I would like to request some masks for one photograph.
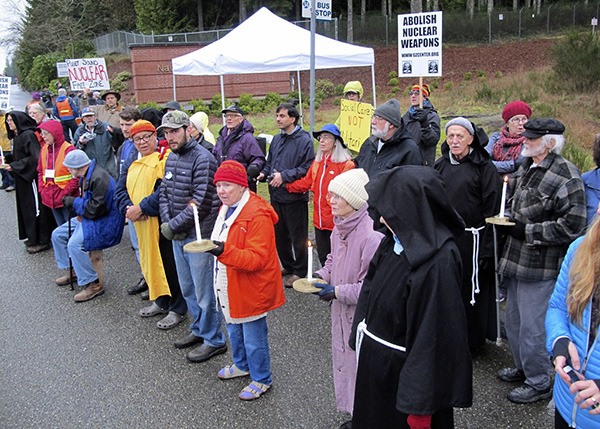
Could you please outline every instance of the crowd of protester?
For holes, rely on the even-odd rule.
[[[169,330],[188,320],[188,331],[174,342],[190,362],[203,362],[228,351],[225,331],[231,347],[231,363],[217,372],[219,379],[250,377],[239,398],[246,401],[258,399],[272,387],[267,315],[285,303],[285,290],[306,281],[320,300],[330,303],[333,371],[337,409],[351,418],[341,428],[454,428],[453,409],[472,405],[472,361],[490,340],[496,340],[498,303],[506,299],[506,333],[515,365],[498,370],[497,377],[513,385],[506,398],[525,404],[554,398],[556,428],[600,426],[600,354],[597,343],[600,320],[600,231],[597,219],[600,197],[598,169],[583,174],[560,154],[565,144],[565,125],[555,118],[536,118],[528,104],[518,99],[508,103],[502,111],[503,127],[491,136],[464,116],[447,120],[441,142],[441,121],[430,99],[431,88],[425,84],[412,86],[405,114],[395,98],[375,107],[370,136],[353,159],[336,124],[327,124],[310,135],[299,124],[300,113],[293,103],[281,103],[274,112],[278,131],[266,152],[254,136],[254,128],[243,109],[234,104],[223,110],[223,127],[213,137],[206,113],[186,114],[175,100],[161,110],[122,106],[119,92],[69,94],[61,87],[53,104],[47,88],[33,95],[25,111],[0,112],[5,128],[0,132],[2,189],[15,191],[19,237],[32,255],[52,248],[62,276],[54,280],[58,286],[77,285],[74,302],[94,300],[105,292],[102,251],[119,243],[126,226],[143,278],[126,293],[143,294],[152,302],[139,310],[140,317],[161,316],[156,328]],[[346,100],[361,102],[364,91],[360,82],[351,81],[343,88]],[[308,210],[311,193],[318,264],[312,262],[313,243],[309,239]],[[268,183],[269,202],[256,193],[258,181]],[[594,160],[600,169],[600,138],[594,141]],[[557,375],[552,387],[552,361]]]

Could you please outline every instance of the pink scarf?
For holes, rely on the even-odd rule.
[[[496,141],[492,150],[492,160],[499,161],[514,160],[518,158],[521,152],[524,139],[525,138],[517,134],[510,134],[506,125],[501,130],[501,137]]]

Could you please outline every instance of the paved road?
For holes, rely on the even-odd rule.
[[[138,297],[127,296],[125,288],[139,280],[139,272],[126,235],[120,245],[105,252],[106,295],[87,303],[75,304],[68,288],[54,286],[53,280],[58,274],[51,251],[30,256],[17,238],[14,196],[0,190],[0,235],[0,283],[2,290],[0,305],[0,428],[139,428],[148,427],[181,428],[337,428],[347,417],[335,411],[331,371],[329,318],[327,305],[310,296],[286,289],[287,304],[269,316],[274,388],[260,400],[248,403],[238,400],[237,395],[245,384],[245,380],[219,381],[216,372],[230,360],[229,352],[201,365],[186,362],[183,351],[173,348],[172,341],[185,332],[184,326],[165,332],[155,329],[154,320],[141,319],[136,313],[143,304]],[[486,354],[475,362],[475,402],[473,408],[456,412],[456,426],[460,428],[545,428],[553,426],[545,403],[526,406],[510,404],[504,397],[510,386],[494,379],[496,369],[511,362],[507,350],[489,343]]]
[[[10,106],[12,106],[14,110],[19,110],[24,111],[27,104],[31,98],[31,93],[22,90],[19,85],[12,84],[10,90]]]

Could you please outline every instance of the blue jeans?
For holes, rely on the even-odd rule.
[[[52,233],[52,242],[56,261],[59,269],[69,269],[69,256],[71,257],[73,268],[77,277],[78,285],[83,286],[88,284],[98,279],[98,275],[95,271],[92,264],[87,251],[83,251],[83,242],[84,240],[82,224],[75,218],[71,218],[71,235],[69,240],[69,236],[68,221],[57,227]]]
[[[59,208],[53,208],[51,209],[57,225],[61,225],[67,222],[70,214],[71,213],[71,209],[66,207],[63,207]]]
[[[0,171],[2,178],[2,183],[4,187],[14,186],[14,180],[11,174],[7,171],[3,169]]]
[[[182,293],[186,301],[192,321],[190,329],[194,335],[202,338],[207,345],[214,347],[222,347],[225,343],[225,339],[221,329],[222,316],[217,307],[213,287],[213,275],[214,257],[207,253],[186,253],[182,247],[196,238],[187,238],[183,240],[173,240],[173,249],[178,277]]]
[[[137,233],[134,226],[134,222],[130,220],[128,222],[128,227],[130,239],[132,247],[134,250],[138,263],[140,262],[139,247],[138,242]]]
[[[268,338],[267,316],[254,321],[238,324],[226,324],[232,350],[232,355],[235,366],[242,370],[250,372],[252,380],[269,385],[272,384]]]

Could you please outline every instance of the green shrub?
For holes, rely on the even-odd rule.
[[[390,79],[393,79],[398,77],[397,71],[393,70],[394,71],[390,71],[389,75],[388,75]]]
[[[563,156],[574,164],[578,167],[580,171],[588,171],[595,167],[595,165],[591,154],[586,150],[573,142],[566,141],[564,148],[561,154]]]
[[[480,78],[486,78],[486,74],[485,71],[481,70],[478,70],[477,73],[477,77]]]
[[[243,111],[247,114],[259,112],[261,109],[260,101],[254,99],[251,94],[243,93],[240,94],[238,104]]]
[[[453,89],[454,85],[452,81],[447,82],[444,86],[444,89],[449,91]]]
[[[464,73],[463,77],[464,81],[471,81],[473,76],[472,72],[467,72],[465,73]]]
[[[557,113],[555,106],[544,102],[536,103],[531,104],[533,111],[536,117],[555,117]]]
[[[318,79],[315,83],[315,93],[321,93],[325,96],[323,98],[329,97],[330,96],[336,95],[336,86],[331,81],[324,79]]]
[[[343,88],[344,90],[345,85],[340,84],[335,87],[335,95],[341,96],[345,95],[343,93]]]
[[[283,102],[282,98],[279,94],[274,92],[271,92],[266,94],[264,99],[262,101],[262,112],[274,112],[277,106]]]
[[[57,74],[56,69],[56,62],[63,62],[65,58],[64,54],[53,52],[55,53],[50,53],[36,56],[33,61],[32,67],[27,73],[22,82],[23,87],[29,90],[39,89],[47,85],[49,80],[56,79]],[[63,85],[68,84],[68,80],[64,79]],[[52,86],[53,90],[57,87],[56,86]]]
[[[162,106],[159,106],[158,103],[150,101],[148,102],[138,104],[138,108],[140,111],[146,108],[151,108],[159,110],[163,109],[162,108]]]
[[[222,107],[221,94],[215,94],[212,98],[210,102],[210,107],[209,112],[213,115],[219,117],[221,116]],[[225,99],[225,107],[230,106],[228,105],[233,104],[229,101],[231,100]]]
[[[485,82],[484,82],[481,87],[476,90],[476,99],[484,101],[489,102],[497,103],[501,101],[502,94],[496,91]]]
[[[202,111],[208,114],[210,114],[210,107],[201,99],[194,99],[190,101],[187,103],[193,106],[191,114]]]
[[[399,86],[399,82],[398,78],[390,78],[389,83],[388,81],[389,86],[393,87],[397,87]]]
[[[112,90],[119,92],[123,92],[127,90],[127,85],[126,81],[131,80],[133,76],[131,72],[127,71],[123,71],[118,73],[114,78],[110,80],[110,85]]]
[[[593,89],[597,89],[600,81],[600,46],[600,39],[588,31],[583,32],[569,31],[552,46],[551,53],[554,59],[553,70],[562,81],[569,82],[569,86],[579,91],[584,91]]]

